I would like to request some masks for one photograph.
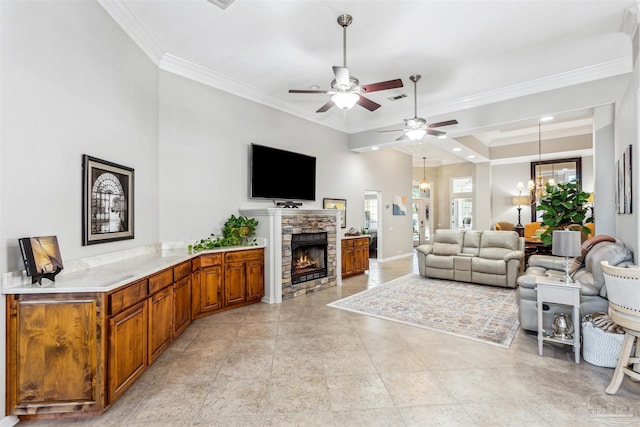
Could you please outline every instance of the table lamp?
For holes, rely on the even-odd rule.
[[[579,231],[563,230],[553,230],[552,249],[552,255],[564,256],[565,260],[565,275],[561,280],[567,283],[573,282],[573,280],[569,274],[569,259],[581,255],[581,234]]]

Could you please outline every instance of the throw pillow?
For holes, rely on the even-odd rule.
[[[585,266],[585,259],[586,255],[592,247],[593,248],[596,244],[603,242],[615,242],[615,238],[607,235],[598,235],[587,239],[581,244],[581,249],[582,255],[574,258],[569,273],[571,277],[580,269]]]
[[[460,245],[458,244],[441,243],[435,242],[433,245],[433,255],[441,255],[448,256],[457,255],[460,251]]]

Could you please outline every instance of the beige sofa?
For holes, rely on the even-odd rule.
[[[429,277],[505,287],[515,288],[524,256],[524,240],[514,231],[490,231],[437,229],[434,234],[432,244],[422,245],[416,248],[420,275]]]

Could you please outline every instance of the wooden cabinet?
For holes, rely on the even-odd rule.
[[[192,297],[194,318],[201,317],[210,313],[260,301],[264,293],[264,250],[261,248],[202,255],[199,259],[199,271],[192,262]]]
[[[341,260],[343,278],[362,273],[369,269],[369,237],[357,237],[355,238],[343,239],[341,242],[342,249]]]
[[[146,299],[109,319],[108,381],[108,402],[112,403],[143,373],[148,365],[147,348],[147,301]]]
[[[260,248],[208,254],[204,254],[108,292],[98,293],[20,294],[7,296],[7,413],[15,415],[48,415],[99,414],[120,397],[145,371],[195,318],[259,301],[264,293],[264,250]]]
[[[263,249],[248,250],[231,252],[225,253],[225,302],[229,305],[259,301],[263,295],[264,289],[264,253]]]
[[[99,412],[106,407],[105,386],[105,356],[104,347],[105,326],[104,299],[102,294],[79,294],[28,294],[7,296],[7,383],[6,400],[9,413],[16,415],[33,415],[57,413],[90,412]]]

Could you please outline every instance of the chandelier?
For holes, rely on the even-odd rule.
[[[542,118],[538,124],[538,150],[539,158],[536,167],[537,173],[534,180],[529,180],[527,185],[530,195],[531,204],[535,204],[538,200],[546,194],[546,184],[551,185],[556,185],[555,180],[551,178],[545,183],[541,168],[540,167],[542,163],[541,160],[541,122],[551,120],[554,118],[550,116],[548,117]]]
[[[423,157],[423,178],[421,182],[419,183],[419,187],[420,191],[425,192],[429,190],[430,186],[429,182],[427,182],[426,177],[426,157]]]

